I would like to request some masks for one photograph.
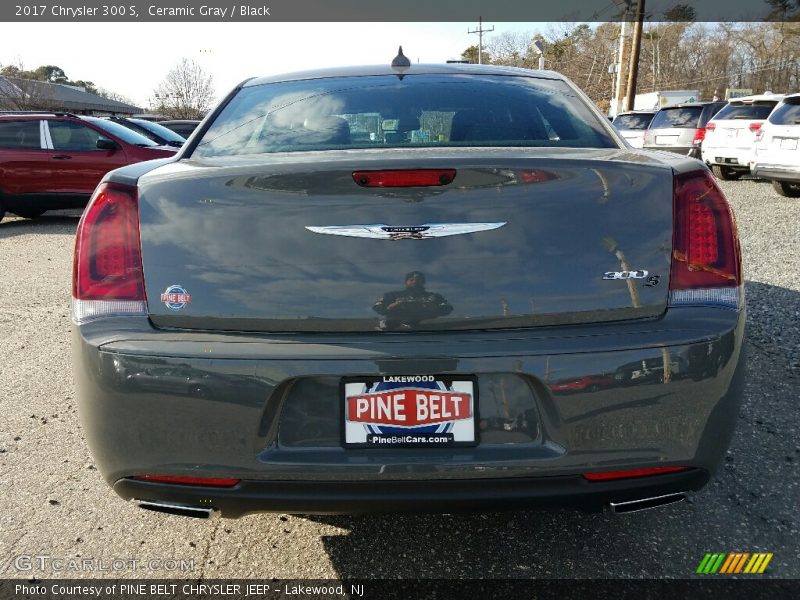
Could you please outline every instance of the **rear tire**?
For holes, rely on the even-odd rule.
[[[720,165],[712,165],[712,172],[718,179],[728,181],[733,180],[737,180],[744,174],[731,168]]]
[[[800,185],[784,181],[772,181],[772,185],[775,190],[779,195],[787,197],[800,197]]]

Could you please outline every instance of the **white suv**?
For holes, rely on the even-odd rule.
[[[793,94],[785,97],[776,107],[760,130],[754,156],[750,166],[754,176],[772,181],[774,189],[783,196],[800,197],[800,94]]]
[[[764,122],[779,102],[785,95],[767,93],[760,95],[755,95],[733,99],[713,117],[706,127],[706,134],[702,144],[702,158],[711,168],[717,179],[732,180],[749,173],[757,136]]]

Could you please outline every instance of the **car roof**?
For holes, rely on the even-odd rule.
[[[72,119],[81,118],[77,115],[64,112],[55,112],[43,111],[39,112],[21,111],[17,112],[13,111],[4,112],[0,110],[0,118],[5,119],[12,119],[16,120],[25,119],[60,118],[67,118]]]
[[[642,114],[646,115],[647,114],[655,115],[658,110],[650,109],[642,109],[640,110],[624,111],[617,113],[616,117],[617,116],[629,115]]]
[[[556,72],[544,70],[533,70],[521,68],[492,65],[481,65],[454,63],[430,64],[415,64],[409,67],[392,67],[388,64],[329,68],[303,71],[253,78],[243,83],[243,87],[249,87],[271,83],[328,78],[376,76],[383,75],[411,75],[416,74],[491,75],[524,76],[556,80],[565,80],[564,76]]]
[[[721,104],[723,105],[727,103],[726,101],[701,101],[703,102],[683,103],[674,105],[662,108],[659,110],[668,110],[677,108],[698,107],[703,107],[714,104]]]
[[[735,98],[733,98],[728,101],[729,103],[742,102],[752,102],[757,101],[772,100],[779,101],[785,97],[786,97],[786,94],[779,94],[766,93],[762,94],[758,94],[746,96]]]

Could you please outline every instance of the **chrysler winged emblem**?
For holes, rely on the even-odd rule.
[[[307,230],[315,233],[340,236],[392,240],[416,240],[452,236],[496,229],[504,226],[507,222],[496,222],[494,223],[435,223],[412,226],[393,226],[382,224],[350,225],[334,226],[306,226]]]

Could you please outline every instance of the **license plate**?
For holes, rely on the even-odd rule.
[[[656,144],[667,145],[673,144],[677,142],[679,136],[656,136],[655,138]]]
[[[476,426],[477,385],[475,376],[411,375],[393,375],[350,378],[343,378],[341,388],[343,411],[342,444],[348,448],[378,448],[401,447],[407,448],[472,446],[477,444]]]
[[[793,138],[782,138],[780,144],[780,148],[784,150],[793,150],[797,149],[797,139]]]

